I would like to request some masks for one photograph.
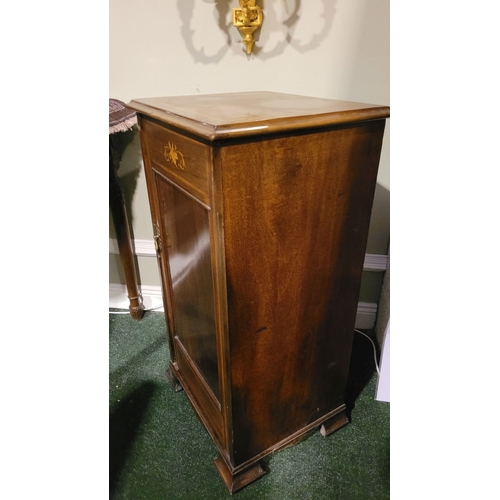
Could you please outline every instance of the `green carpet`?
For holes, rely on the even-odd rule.
[[[110,315],[109,323],[110,385],[110,499],[140,500],[185,499],[215,500],[231,498],[218,474],[213,460],[217,455],[216,447],[196,417],[183,391],[177,394],[164,374],[169,358],[163,313],[147,312],[142,320],[134,321],[127,315]],[[374,400],[377,382],[371,342],[355,333],[347,400],[351,423],[325,439],[317,431],[300,443],[268,457],[264,463],[268,474],[232,496],[238,499],[307,500],[360,500],[389,498],[389,424],[390,404]]]

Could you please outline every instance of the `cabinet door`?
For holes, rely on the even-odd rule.
[[[181,358],[189,363],[190,371],[201,374],[215,398],[220,402],[220,395],[214,308],[214,297],[209,228],[209,218],[210,208],[155,170],[154,178],[160,210],[160,227],[164,258],[169,262],[171,299],[173,322],[174,358]]]

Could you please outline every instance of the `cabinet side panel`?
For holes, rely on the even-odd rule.
[[[166,247],[171,280],[174,337],[181,343],[189,357],[194,362],[216,398],[220,401],[215,324],[213,284],[210,248],[209,219],[209,208],[204,205],[161,175],[155,171],[155,182],[159,200],[161,217],[162,245]]]
[[[251,143],[232,145],[221,148],[231,370],[234,461],[235,466],[245,463],[343,404],[366,243],[383,133],[384,121],[374,121],[319,133],[269,139]]]

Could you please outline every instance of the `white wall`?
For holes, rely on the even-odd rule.
[[[109,96],[127,102],[134,98],[168,95],[182,95],[259,90],[265,90],[377,104],[389,104],[389,0],[259,0],[258,4],[263,9],[264,19],[252,56],[246,57],[239,32],[231,24],[231,9],[238,6],[238,0],[109,0]],[[131,199],[132,235],[138,239],[151,239],[152,235],[145,181],[141,167],[138,141],[134,141],[126,151],[120,171]],[[386,254],[389,238],[389,121],[385,135],[367,252],[377,254]],[[139,261],[141,282],[155,280],[156,262],[144,258]],[[365,281],[365,296],[378,291],[381,281],[369,276]],[[116,256],[110,256],[110,282],[119,282],[118,265],[111,262]],[[114,236],[110,222],[110,237]]]

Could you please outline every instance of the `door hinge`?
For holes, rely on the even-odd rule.
[[[159,235],[155,235],[154,237],[154,241],[155,249],[157,253],[161,251],[162,247],[161,246],[161,240]]]
[[[158,223],[155,223],[154,226],[154,236],[153,234],[155,249],[157,253],[161,252],[162,248],[162,246],[160,234],[159,227]]]

